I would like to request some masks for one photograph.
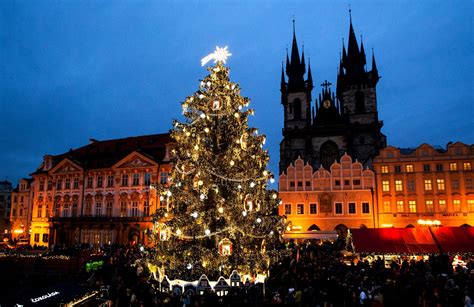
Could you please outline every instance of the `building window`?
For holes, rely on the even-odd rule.
[[[362,213],[365,214],[369,214],[370,212],[370,207],[368,202],[363,202],[362,205]]]
[[[66,178],[65,181],[65,189],[68,190],[70,189],[70,178]]]
[[[434,208],[433,201],[431,200],[426,200],[425,203],[426,208],[426,212],[432,213],[434,212]]]
[[[456,162],[452,162],[451,164],[450,162],[450,171],[457,171],[457,164]]]
[[[12,213],[11,216],[14,217],[16,216],[16,209],[12,209]]]
[[[139,181],[140,175],[139,173],[134,173],[133,175],[133,179],[132,184],[133,186],[137,186],[139,185]]]
[[[340,186],[341,184],[340,180],[335,180],[335,186]]]
[[[311,182],[310,181],[306,181],[305,184],[306,187],[311,187]]]
[[[382,165],[381,168],[381,173],[388,173],[389,171],[388,170],[388,166],[386,165]]]
[[[471,162],[463,162],[463,170],[471,170]]]
[[[461,210],[461,201],[459,200],[453,200],[453,208],[454,212],[460,212]]]
[[[298,181],[297,184],[298,187],[303,187],[303,182],[302,181]]]
[[[60,217],[60,204],[56,203],[54,206],[54,216],[56,217]]]
[[[67,217],[65,218],[69,217],[69,204],[67,203],[66,202],[63,206],[63,217]]]
[[[436,164],[436,171],[443,171],[443,165],[441,164]]]
[[[160,183],[163,184],[167,184],[168,180],[168,173],[166,172],[161,172],[160,175]],[[294,186],[294,181],[293,183],[293,188]]]
[[[128,174],[123,174],[122,177],[122,186],[128,186]]]
[[[406,171],[407,173],[411,173],[414,172],[414,166],[411,164],[407,164],[406,167]]]
[[[92,214],[92,202],[89,200],[86,201],[85,211],[85,215],[87,216],[91,216]]]
[[[42,241],[43,243],[47,243],[49,240],[49,234],[45,233],[42,235]]]
[[[398,213],[402,213],[405,212],[405,209],[403,205],[403,200],[397,200],[397,211]]]
[[[78,189],[79,187],[79,180],[76,176],[74,179],[73,186],[74,189]]]
[[[73,203],[72,207],[71,216],[73,217],[77,217],[77,207],[78,207],[77,203]]]
[[[19,216],[22,217],[23,215],[23,210],[21,207],[19,210]]]
[[[417,211],[416,201],[412,200],[410,200],[409,203],[409,212],[412,213],[416,213]]]
[[[290,187],[293,188],[295,187],[295,182],[293,181],[290,182]],[[162,183],[163,183],[163,182],[162,181]]]
[[[401,166],[399,165],[395,165],[395,173],[401,173]]]
[[[16,203],[17,202],[17,198],[16,194],[13,198],[13,202]]]
[[[385,201],[383,202],[384,208],[384,212],[388,213],[391,212],[391,205],[390,201]]]
[[[432,181],[428,179],[425,179],[424,182],[425,191],[431,191],[432,189]]]
[[[403,191],[403,185],[402,180],[396,180],[395,183],[395,190],[398,191]]]
[[[107,201],[106,204],[106,213],[107,217],[112,217],[113,215],[113,202],[111,201]]]
[[[297,214],[300,215],[304,214],[304,204],[297,204]]]
[[[439,200],[439,210],[444,213],[447,211],[446,200]]]
[[[144,201],[143,206],[144,211],[143,209],[144,216],[149,216],[150,212],[149,202],[148,201]]]
[[[382,181],[382,191],[386,192],[390,191],[390,188],[389,181]]]
[[[430,165],[428,164],[424,164],[423,167],[424,172],[430,172]]]
[[[98,202],[96,204],[95,216],[98,217],[100,217],[102,214],[102,203]]]
[[[39,243],[40,234],[39,233],[35,233],[34,236],[34,242]]]
[[[92,176],[88,176],[87,179],[87,186],[85,187],[89,188],[93,188],[93,178]]]
[[[465,178],[465,185],[466,189],[473,189],[473,179],[471,178]]]
[[[413,180],[408,180],[407,183],[407,188],[408,192],[415,192],[415,181]]]
[[[443,179],[437,179],[437,187],[439,191],[444,191],[445,189],[445,180]]]
[[[353,185],[356,186],[360,186],[361,182],[360,179],[356,179],[354,180],[353,181]]]
[[[291,204],[285,204],[285,215],[291,215]]]
[[[138,201],[134,201],[132,202],[131,215],[133,217],[138,217]]]
[[[113,187],[114,183],[114,176],[112,175],[108,175],[107,180],[107,187]]]
[[[98,188],[102,188],[103,186],[103,176],[98,176],[97,179],[97,186]]]
[[[474,212],[474,200],[470,199],[471,200],[467,200],[468,207],[468,211],[470,212]]]
[[[344,180],[344,185],[346,186],[350,186],[350,180]]]
[[[127,203],[126,201],[122,201],[121,203],[120,210],[120,216],[123,217],[127,216]]]
[[[149,186],[151,182],[151,174],[149,173],[145,173],[144,176],[144,185]]]
[[[44,181],[40,181],[39,186],[39,191],[44,191],[44,186],[45,188]]]
[[[348,213],[351,214],[356,214],[356,204],[352,202],[351,202],[349,203],[348,204]]]
[[[56,186],[56,190],[61,190],[62,188],[62,180],[58,179],[57,178]]]
[[[457,179],[452,179],[451,182],[451,188],[457,190],[455,189],[459,189],[459,180]]]
[[[53,190],[52,189],[52,184],[53,184],[51,180],[52,179],[48,180],[47,189],[49,191]]]
[[[343,212],[342,207],[342,203],[337,202],[336,204],[335,202],[335,214],[342,214]]]
[[[317,204],[315,203],[311,203],[310,206],[310,214],[317,214]]]

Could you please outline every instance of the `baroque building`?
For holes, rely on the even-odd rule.
[[[322,167],[316,170],[307,162],[300,158],[290,165],[279,177],[279,195],[281,202],[278,213],[285,216],[289,224],[285,236],[308,237],[308,233],[319,231],[333,231],[344,232],[349,228],[373,228],[376,220],[374,204],[374,198],[375,176],[373,171],[364,167],[360,162],[354,160],[348,155],[344,153],[339,162],[334,162],[328,170]]]
[[[373,163],[376,174],[377,187],[378,219],[378,227],[412,227],[421,224],[432,224],[444,226],[460,226],[467,225],[474,226],[474,145],[467,145],[460,142],[450,144],[444,149],[425,144],[413,149],[401,149],[390,146],[382,150]]]
[[[19,182],[16,188],[12,192],[12,202],[10,214],[11,238],[16,241],[19,240],[27,240],[29,236],[32,207],[32,202],[34,195],[33,179],[22,178]]]
[[[374,54],[372,54],[371,70],[367,70],[365,49],[363,43],[358,44],[351,20],[349,30],[348,48],[342,47],[342,56],[339,64],[336,91],[331,90],[331,83],[325,81],[321,84],[322,90],[313,104],[312,98],[313,78],[310,62],[306,70],[304,50],[300,57],[295,30],[293,24],[293,37],[291,55],[286,57],[286,72],[282,67],[281,82],[281,101],[284,112],[284,118],[283,139],[280,144],[280,159],[279,170],[282,174],[291,163],[300,157],[317,170],[322,165],[326,170],[346,152],[353,158],[365,165],[370,164],[373,157],[377,155],[380,149],[386,147],[386,138],[381,131],[382,123],[378,118],[376,86],[380,78],[376,64]]]
[[[92,244],[100,245],[119,243],[147,243],[146,233],[152,228],[151,216],[161,204],[153,185],[159,183],[166,185],[170,168],[169,160],[171,139],[167,133],[101,141],[92,139],[89,145],[58,155],[46,155],[43,162],[32,175],[34,182],[34,192],[30,244],[43,246],[56,245]]]

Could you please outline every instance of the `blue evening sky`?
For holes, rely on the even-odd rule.
[[[198,89],[199,80],[208,72],[200,66],[200,59],[219,46],[228,45],[233,56],[229,60],[232,81],[240,83],[243,95],[249,97],[256,112],[250,123],[267,135],[267,145],[271,156],[270,169],[277,174],[283,117],[279,90],[281,66],[286,47],[291,47],[292,19],[296,18],[296,30],[299,46],[304,42],[305,54],[310,57],[314,81],[317,85],[326,79],[334,83],[343,38],[347,41],[349,24],[348,1],[68,1],[16,1],[2,0],[0,8],[0,179],[7,177],[14,182],[34,171],[41,162],[43,154],[58,154],[87,144],[90,137],[100,140],[165,132],[170,129],[172,118],[181,118],[180,102]],[[399,147],[411,147],[426,143],[445,146],[450,140],[474,144],[473,104],[474,72],[473,23],[474,1],[362,1],[352,1],[352,18],[358,40],[362,34],[367,54],[374,48],[379,71],[382,77],[377,88],[379,114],[389,144]],[[318,85],[313,91],[313,98],[320,92]]]

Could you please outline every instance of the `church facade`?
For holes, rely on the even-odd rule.
[[[294,28],[291,55],[286,57],[286,72],[282,67],[281,82],[281,101],[284,112],[284,119],[283,138],[280,144],[280,160],[279,169],[280,175],[293,162],[299,158],[310,164],[314,169],[318,169],[322,165],[328,171],[331,165],[346,153],[364,165],[370,165],[372,158],[378,154],[380,149],[386,147],[386,138],[381,131],[383,123],[378,118],[376,86],[380,78],[373,53],[370,71],[366,67],[366,56],[363,44],[358,44],[351,20],[349,30],[348,49],[343,45],[342,57],[340,61],[336,87],[336,91],[331,90],[331,83],[325,81],[321,84],[322,89],[316,100],[312,101],[313,79],[310,63],[306,68],[304,52],[300,55]]]

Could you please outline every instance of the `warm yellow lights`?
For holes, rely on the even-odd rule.
[[[183,232],[179,229],[178,230],[177,228],[176,233],[179,237],[182,233]]]
[[[420,219],[416,222],[420,225],[427,226],[440,226],[441,224],[442,223],[438,220],[426,220]]]
[[[224,211],[223,207],[219,207],[218,210],[218,212],[222,214]]]
[[[381,227],[384,228],[389,228],[393,227],[393,224],[382,224]]]
[[[13,232],[16,234],[20,234],[24,233],[24,230],[22,229],[15,229]]]

